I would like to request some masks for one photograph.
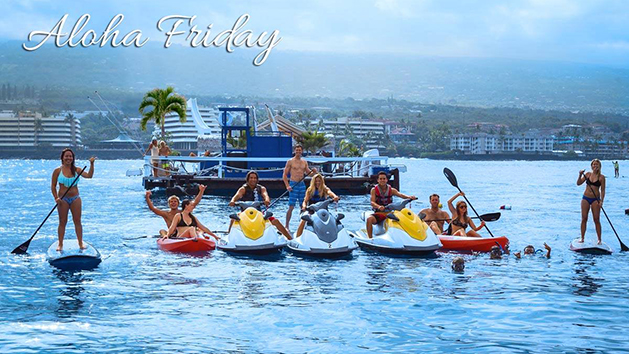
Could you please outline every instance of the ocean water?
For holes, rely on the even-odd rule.
[[[155,234],[164,221],[147,209],[140,177],[125,177],[125,170],[142,166],[140,161],[97,161],[94,179],[80,181],[85,239],[101,251],[105,261],[95,270],[73,273],[56,271],[45,261],[45,250],[56,238],[57,216],[56,211],[31,244],[28,256],[10,255],[11,250],[27,239],[54,205],[50,191],[50,176],[58,161],[28,160],[0,160],[0,232],[0,352],[242,352],[325,353],[350,352],[617,352],[629,350],[629,254],[619,252],[619,244],[603,216],[603,238],[616,252],[610,256],[587,256],[570,252],[568,243],[579,235],[581,187],[575,186],[578,170],[589,168],[588,162],[476,162],[394,159],[394,163],[405,163],[410,171],[402,175],[402,192],[420,197],[411,207],[416,211],[427,206],[429,194],[440,193],[443,203],[456,192],[443,175],[443,167],[452,168],[473,206],[481,213],[495,212],[503,203],[513,206],[511,211],[503,211],[501,219],[488,225],[495,235],[508,235],[513,251],[532,243],[539,249],[545,241],[553,248],[550,260],[539,255],[518,260],[511,256],[491,261],[487,254],[465,255],[466,267],[464,274],[453,273],[449,265],[456,254],[440,253],[438,258],[422,259],[391,258],[358,250],[351,260],[306,260],[287,254],[275,260],[233,257],[216,250],[205,258],[161,253],[154,238],[125,239]],[[629,177],[614,178],[610,161],[603,161],[603,171],[608,177],[605,208],[624,242],[629,244],[629,217],[623,214],[629,206]],[[212,230],[226,230],[231,209],[224,198],[206,196],[194,212]],[[346,214],[344,225],[351,230],[361,228],[360,212],[368,207],[368,196],[343,197],[337,210]],[[287,204],[281,201],[273,212],[282,220]],[[154,196],[156,206],[166,208],[165,195]],[[69,222],[66,237],[74,237],[73,225]],[[590,220],[587,238],[596,237]],[[621,174],[627,170],[621,163]]]

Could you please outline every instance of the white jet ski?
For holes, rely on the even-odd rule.
[[[391,204],[386,207],[385,212],[388,212],[387,217],[383,222],[373,225],[373,238],[368,238],[367,233],[365,229],[359,230],[354,233],[350,233],[362,249],[386,254],[416,256],[426,256],[431,255],[442,246],[441,242],[433,232],[427,232],[429,226],[418,217],[412,210],[405,207],[412,199],[404,199],[406,200]],[[361,219],[365,220],[374,212],[364,212]]]
[[[227,252],[236,253],[262,255],[278,253],[286,246],[287,242],[286,238],[278,232],[268,219],[274,215],[268,211],[264,214],[259,210],[260,202],[240,202],[235,204],[241,208],[241,213],[229,215],[234,222],[228,235],[217,242],[217,248]]]
[[[300,218],[305,221],[306,225],[300,237],[296,237],[292,240],[288,242],[288,247],[293,253],[306,256],[330,258],[334,258],[350,256],[358,246],[354,240],[345,229],[340,221],[344,218],[343,214],[333,214],[327,209],[333,199],[328,199],[309,206]]]

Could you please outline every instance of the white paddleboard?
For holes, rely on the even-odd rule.
[[[573,251],[586,254],[604,254],[608,255],[613,253],[612,249],[607,244],[603,242],[599,245],[596,240],[590,240],[586,239],[584,242],[580,242],[579,238],[572,240],[569,248]]]
[[[87,249],[80,250],[77,239],[64,239],[63,250],[57,252],[58,241],[53,242],[48,249],[46,254],[48,262],[53,266],[65,270],[80,270],[91,269],[97,266],[101,261],[101,255],[94,247],[85,241],[82,242]]]

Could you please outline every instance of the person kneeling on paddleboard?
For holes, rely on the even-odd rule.
[[[591,209],[598,239],[598,245],[602,244],[602,240],[601,236],[602,232],[600,220],[600,214],[605,196],[605,189],[606,181],[605,176],[601,174],[601,161],[595,158],[591,163],[592,172],[585,173],[584,170],[579,171],[579,176],[576,183],[579,186],[586,182],[586,187],[581,202],[581,213],[582,217],[581,222],[581,237],[580,242],[583,243],[587,227],[588,214]]]
[[[312,177],[310,184],[305,194],[304,200],[301,207],[302,211],[302,215],[307,212],[306,209],[310,205],[326,200],[328,197],[334,200],[334,202],[338,202],[339,198],[336,194],[331,191],[325,184],[324,178],[321,174],[317,174]],[[306,222],[305,220],[301,220],[295,237],[299,237],[303,232]]]
[[[193,238],[199,236],[197,233],[197,228],[215,238],[218,239],[216,235],[206,227],[192,215],[192,211],[194,208],[193,204],[189,199],[185,199],[182,203],[183,212],[176,214],[167,233],[163,238],[173,237],[182,238]]]
[[[382,171],[378,173],[377,185],[373,187],[370,193],[371,195],[371,199],[370,203],[374,211],[372,215],[367,218],[366,223],[367,234],[368,238],[372,238],[373,225],[382,222],[386,219],[388,212],[386,211],[386,206],[392,203],[393,196],[396,196],[400,198],[407,199],[416,200],[417,196],[408,196],[399,192],[388,184],[388,175]]]
[[[450,223],[451,231],[451,235],[455,236],[459,236],[482,237],[477,232],[485,226],[485,223],[482,219],[480,224],[477,228],[467,213],[467,205],[465,201],[459,201],[454,208],[453,201],[460,196],[464,196],[464,192],[459,192],[448,200],[448,205],[452,215],[452,222]],[[472,230],[465,231],[468,226],[470,226]]]
[[[156,214],[162,217],[166,223],[168,229],[171,225],[174,218],[180,212],[179,207],[180,201],[178,197],[173,195],[168,198],[168,205],[171,209],[169,211],[157,209],[153,204],[150,198],[152,194],[152,191],[147,191],[145,195],[146,202],[150,210]],[[193,210],[202,199],[205,190],[207,186],[205,185],[199,185],[199,191],[197,195],[191,204]],[[160,236],[165,237],[167,233],[167,230],[161,229],[159,232]]]
[[[533,255],[539,253],[537,252],[542,252],[544,251],[540,249],[538,250],[537,251],[533,245],[527,245],[524,249],[523,251],[524,255]],[[546,250],[545,258],[550,258],[551,252],[551,248],[548,244],[544,243],[544,247]],[[515,251],[514,256],[519,259],[521,258],[521,252],[516,252]]]
[[[246,176],[246,182],[243,186],[239,188],[235,195],[233,196],[228,205],[233,207],[237,201],[254,202],[262,202],[268,207],[270,203],[270,199],[266,188],[258,183],[259,179],[259,174],[255,171],[249,171]],[[275,217],[271,216],[268,220],[277,228],[277,230],[289,240],[293,237],[288,232],[284,226]],[[228,233],[229,233],[234,222],[231,218]]]

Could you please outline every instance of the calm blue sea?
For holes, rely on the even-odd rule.
[[[164,222],[147,209],[140,177],[125,177],[125,170],[142,166],[140,161],[96,161],[95,179],[80,181],[85,238],[101,251],[105,261],[95,270],[72,274],[53,270],[45,260],[45,250],[56,238],[57,216],[56,211],[31,244],[28,257],[11,255],[10,251],[30,236],[53,205],[49,177],[59,161],[27,160],[0,160],[0,235],[0,352],[241,352],[328,353],[347,352],[609,352],[629,350],[629,254],[616,252],[611,256],[583,256],[568,250],[570,241],[579,236],[580,200],[584,188],[575,185],[578,170],[590,167],[588,162],[469,162],[400,159],[410,170],[402,176],[402,192],[420,197],[411,207],[417,211],[426,206],[430,193],[440,193],[443,203],[457,191],[444,179],[442,167],[452,168],[472,204],[481,213],[494,212],[505,203],[514,208],[489,226],[495,235],[508,235],[513,251],[532,244],[540,248],[545,241],[554,248],[551,260],[541,256],[490,260],[487,255],[465,255],[466,271],[458,275],[449,270],[453,254],[444,254],[432,259],[393,258],[357,251],[351,260],[323,261],[304,260],[288,254],[276,261],[232,257],[217,251],[202,259],[160,252],[153,237],[127,242],[124,238],[155,234]],[[603,161],[603,173],[609,176],[605,208],[624,242],[629,243],[629,217],[623,214],[629,206],[629,165],[621,163],[621,178],[614,179],[611,161]],[[206,196],[194,213],[213,230],[226,230],[232,208],[226,207],[227,199]],[[344,197],[337,208],[346,214],[344,223],[350,230],[362,227],[358,213],[367,207],[368,196]],[[603,219],[603,239],[618,251],[618,243],[608,223]],[[164,195],[154,197],[157,207],[167,207]],[[283,216],[287,203],[279,203],[275,215]],[[75,237],[71,222],[66,237]],[[595,237],[591,221],[587,237]]]

